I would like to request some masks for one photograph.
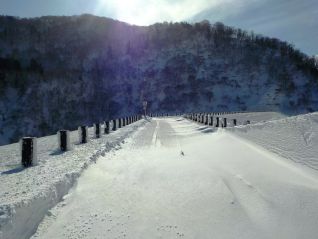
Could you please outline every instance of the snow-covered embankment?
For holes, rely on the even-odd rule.
[[[56,135],[40,138],[38,140],[38,155],[39,165],[25,169],[20,166],[20,148],[18,143],[0,147],[0,238],[3,239],[29,238],[35,231],[38,225],[50,208],[54,206],[58,203],[74,184],[81,173],[90,163],[95,162],[98,157],[113,149],[118,149],[125,139],[136,131],[137,128],[143,125],[146,121],[140,121],[118,130],[106,136],[103,135],[100,139],[94,139],[83,145],[78,145],[78,135],[77,131],[71,132],[70,136],[73,149],[64,153],[60,153],[57,149],[57,139]],[[93,138],[93,128],[89,128],[89,138]]]
[[[240,126],[233,128],[229,128],[228,131],[255,143],[272,152],[284,158],[289,159],[297,163],[304,165],[313,169],[318,170],[318,126],[318,113],[295,116],[272,121],[262,122],[244,126]]]

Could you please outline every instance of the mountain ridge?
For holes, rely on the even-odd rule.
[[[135,26],[112,19],[85,14],[86,15],[57,17],[51,16],[27,19],[4,16],[0,18],[0,144],[11,143],[26,135],[41,136],[54,133],[61,128],[73,129],[82,124],[90,124],[112,118],[142,112],[142,100],[148,100],[149,112],[153,112],[230,111],[272,110],[291,114],[314,111],[318,108],[317,86],[318,82],[318,72],[315,60],[295,49],[291,44],[251,33],[219,23],[212,24],[205,22],[190,24],[185,22],[177,23],[159,23],[148,26]]]

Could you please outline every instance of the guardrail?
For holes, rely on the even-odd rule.
[[[28,167],[33,166],[37,164],[37,137],[24,137],[20,140],[21,150],[21,163],[23,167]],[[141,119],[141,115],[133,115],[135,116],[126,117],[103,122],[104,130],[104,134],[106,135],[110,133],[110,127],[112,122],[112,131],[116,131],[118,126],[120,128],[127,126]],[[64,152],[70,150],[71,150],[70,139],[70,132],[67,130],[59,130],[57,133],[57,138],[60,152]],[[78,127],[79,143],[84,144],[88,142],[88,127],[84,125]],[[94,126],[94,138],[97,139],[102,137],[101,133],[102,131],[102,127],[101,123],[96,123],[92,126]]]
[[[229,124],[234,127],[237,126],[237,119],[231,119],[231,123],[226,116],[227,115],[232,115],[237,114],[242,112],[219,112],[217,113],[197,113],[185,114],[184,117],[190,120],[206,125],[210,126],[226,128]],[[248,120],[244,122],[245,126],[246,124],[250,124],[250,120]]]

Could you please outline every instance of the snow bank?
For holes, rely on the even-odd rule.
[[[19,144],[13,144],[0,147],[0,238],[3,239],[18,239],[29,238],[35,231],[37,226],[51,207],[56,205],[70,189],[83,170],[91,163],[96,161],[97,157],[104,154],[111,149],[118,148],[125,138],[137,130],[137,128],[143,125],[147,121],[139,121],[127,127],[118,130],[106,136],[103,135],[100,139],[90,140],[87,144],[79,145],[77,131],[71,132],[70,134],[73,147],[72,151],[62,153],[57,150],[57,136],[54,135],[38,139],[38,166],[32,167],[25,169],[20,166],[20,151]],[[94,134],[93,128],[89,128],[89,138],[91,139]]]
[[[295,116],[266,122],[261,122],[249,125],[226,129],[237,135],[255,143],[270,151],[275,153],[284,158],[290,159],[295,162],[306,166],[313,169],[318,170],[318,126],[318,113]]]
[[[286,118],[287,116],[281,113],[277,112],[251,112],[249,113],[245,113],[229,114],[221,115],[218,117],[223,118],[227,118],[228,120],[228,125],[233,125],[232,122],[233,119],[237,119],[237,125],[242,125],[246,123],[246,121],[250,121],[251,124],[255,123],[264,122]]]

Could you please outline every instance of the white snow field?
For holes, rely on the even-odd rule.
[[[112,149],[119,149],[126,138],[136,132],[136,129],[145,123],[145,121],[139,121],[118,130],[106,136],[104,135],[99,139],[93,139],[93,128],[89,128],[89,143],[81,145],[78,144],[78,131],[70,132],[71,141],[73,148],[72,150],[61,154],[57,149],[58,140],[56,135],[40,138],[38,140],[38,155],[39,165],[25,169],[21,168],[20,144],[13,144],[0,147],[0,239],[20,239],[29,238],[35,232],[38,225],[49,210],[58,203],[74,184],[81,173],[89,165],[97,160],[99,156],[103,155]]]
[[[120,150],[113,150],[103,155],[99,154],[98,160],[84,171],[76,184],[60,203],[49,211],[33,236],[32,239],[77,238],[97,239],[102,238],[133,238],[137,239],[162,238],[242,238],[305,239],[318,238],[318,174],[315,168],[317,164],[318,128],[318,114],[313,114],[287,118],[279,114],[251,113],[251,125],[218,130],[198,124],[182,118],[154,118],[149,122],[138,128],[137,132],[126,139]],[[27,231],[27,226],[18,225],[19,231],[13,237],[6,234],[6,238],[24,238],[22,229]],[[34,206],[32,213],[36,215],[43,205]],[[42,186],[34,186],[27,190],[36,191]],[[245,113],[240,121],[244,121],[249,115]],[[5,180],[9,182],[8,175],[0,175]],[[12,174],[11,181],[16,181],[16,175]],[[13,184],[6,190],[11,194]],[[267,114],[266,122],[261,122]],[[32,215],[21,214],[26,218]]]

